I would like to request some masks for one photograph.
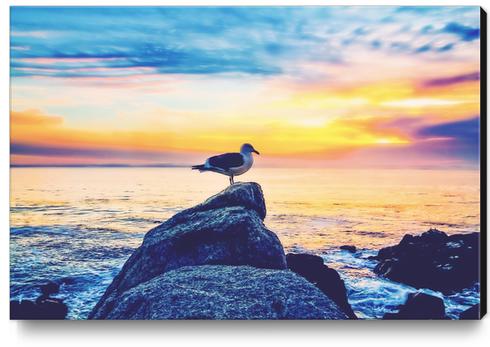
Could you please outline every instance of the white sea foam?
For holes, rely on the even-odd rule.
[[[348,298],[349,302],[359,318],[371,319],[382,318],[385,313],[390,312],[397,312],[397,308],[405,302],[409,293],[419,291],[416,288],[380,277],[373,273],[376,262],[366,258],[375,255],[378,252],[371,250],[361,250],[355,253],[342,250],[330,250],[325,253],[321,254],[326,264],[330,267],[336,269],[344,280],[348,291]],[[419,289],[425,293],[443,298],[446,308],[446,314],[453,319],[457,319],[460,313],[475,304],[479,303],[479,286],[475,285],[452,295],[445,296],[439,292],[428,289]]]

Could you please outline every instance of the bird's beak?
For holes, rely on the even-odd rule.
[[[253,152],[259,155],[261,154],[256,150],[254,148]]]

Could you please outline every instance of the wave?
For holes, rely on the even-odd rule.
[[[129,233],[107,228],[89,228],[81,226],[68,226],[58,225],[56,226],[17,227],[11,228],[11,273],[10,294],[12,300],[21,299],[35,299],[39,294],[39,285],[48,281],[60,281],[66,278],[70,279],[69,284],[63,282],[59,297],[65,300],[70,308],[68,319],[85,319],[88,313],[117,273],[122,265],[134,250],[140,244],[143,234]]]
[[[321,255],[327,265],[337,270],[345,281],[348,292],[348,298],[349,302],[359,318],[372,319],[381,319],[385,313],[398,311],[398,306],[406,302],[408,294],[418,291],[416,288],[400,283],[389,280],[378,276],[372,271],[378,262],[368,259],[368,257],[376,255],[377,251],[365,249],[354,253],[342,250],[329,250]],[[480,302],[480,291],[479,284],[475,282],[475,285],[471,287],[454,294],[446,296],[439,292],[428,289],[422,289],[420,290],[430,295],[437,296],[443,299],[446,307],[446,315],[452,319],[458,319],[460,313],[475,304]]]

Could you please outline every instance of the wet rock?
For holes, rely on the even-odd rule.
[[[287,269],[284,250],[277,236],[265,227],[262,220],[267,213],[261,187],[255,183],[237,183],[194,207],[179,213],[147,233],[142,244],[129,258],[90,314],[89,318],[104,316],[111,311],[116,299],[127,290],[171,270],[190,265],[250,265],[258,268]]]
[[[34,302],[29,300],[15,301],[10,301],[10,319],[17,320],[60,320],[65,319],[68,312],[68,308],[66,304],[64,304],[62,300],[53,298],[39,298]]]
[[[49,281],[49,282],[40,286],[40,289],[43,296],[48,297],[53,294],[55,294],[59,292],[60,285],[58,283],[51,281]]]
[[[30,300],[14,300],[10,302],[10,315],[11,319],[25,320],[48,319],[65,319],[68,312],[68,308],[66,304],[63,303],[63,300],[56,298],[50,298],[51,295],[59,293],[60,285],[58,282],[52,281],[48,281],[48,282],[38,286],[41,294],[34,302]]]
[[[312,283],[316,285],[319,289],[336,303],[350,319],[357,319],[356,316],[347,300],[347,291],[344,282],[336,271],[325,265],[322,258],[317,255],[288,253],[286,256],[288,268],[294,272],[302,276]]]
[[[339,249],[343,250],[350,251],[348,252],[354,253],[358,250],[357,249],[355,246],[351,245],[344,245],[339,247],[341,248]]]
[[[399,307],[399,311],[396,313],[386,313],[383,318],[389,320],[401,319],[403,320],[426,319],[439,320],[446,319],[444,302],[441,298],[420,292],[419,292],[409,294],[409,295],[405,303]]]
[[[432,229],[418,236],[405,235],[398,245],[384,248],[380,250],[374,259],[379,261],[373,272],[392,280],[408,284],[417,288],[428,288],[442,292],[446,294],[463,289],[472,285],[479,280],[479,256],[478,252],[479,238],[479,233],[448,235],[436,229]]]
[[[459,319],[462,320],[476,320],[481,319],[480,314],[480,306],[479,304],[475,304],[466,310],[462,312],[459,316]]]
[[[301,277],[288,270],[261,269],[247,266],[204,265],[202,266],[187,266],[159,275],[120,294],[113,303],[110,310],[96,312],[92,318],[97,319],[225,319],[347,319],[346,315],[341,311],[337,305],[312,284]]]
[[[71,285],[76,283],[76,278],[70,277],[64,277],[59,280],[59,282],[60,284]]]

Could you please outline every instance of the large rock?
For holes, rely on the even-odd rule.
[[[48,297],[51,295],[59,293],[60,285],[59,283],[52,281],[48,281],[48,282],[44,284],[39,286],[42,296],[47,297]]]
[[[350,245],[344,245],[340,246],[341,251],[342,250],[345,250],[352,253],[356,253],[357,251],[357,250],[356,246]]]
[[[266,206],[262,190],[259,184],[252,182],[239,182],[229,186],[223,191],[209,198],[204,202],[189,209],[185,210],[174,216],[174,218],[180,215],[184,216],[190,213],[201,212],[226,207],[240,206],[256,212],[262,220],[266,217]]]
[[[325,265],[322,258],[317,255],[288,253],[286,256],[288,268],[294,272],[302,276],[319,288],[319,289],[336,303],[350,319],[357,319],[357,317],[353,311],[347,299],[347,291],[344,282],[336,271]]]
[[[277,236],[266,228],[263,223],[266,212],[263,194],[259,185],[255,183],[237,183],[199,205],[181,212],[147,233],[141,246],[131,255],[88,317],[105,316],[105,312],[110,312],[117,297],[127,290],[166,272],[185,266],[210,264],[249,265],[260,268],[287,269],[283,248]]]
[[[348,319],[338,306],[313,285],[301,277],[288,270],[259,269],[248,266],[221,266],[204,265],[185,267],[164,273],[121,294],[114,302],[110,310],[96,312],[92,318],[97,319],[228,319]]]
[[[384,319],[412,320],[429,319],[437,320],[446,319],[444,302],[441,298],[420,292],[410,293],[405,303],[399,307],[399,312],[395,313],[386,313],[383,318]]]
[[[464,311],[460,313],[459,318],[461,320],[476,320],[481,319],[480,312],[480,305],[478,304],[476,304],[472,306]]]
[[[47,320],[51,319],[56,320],[60,320],[65,319],[68,312],[68,307],[61,299],[49,297],[52,295],[59,293],[60,283],[52,281],[48,281],[48,282],[38,286],[42,294],[34,301],[28,300],[12,300],[10,303],[10,318],[17,320]]]
[[[15,300],[10,302],[10,319],[17,320],[64,320],[68,312],[68,308],[66,304],[64,304],[62,300],[53,298],[46,298],[40,299],[39,297],[36,301],[24,300],[19,301]]]
[[[479,242],[479,233],[461,234],[448,236],[443,232],[432,229],[418,236],[405,235],[398,245],[381,249],[374,259],[380,262],[375,268],[374,272],[392,280],[408,284],[417,288],[428,288],[440,291],[446,294],[468,287],[479,281],[479,256],[478,252]]]

